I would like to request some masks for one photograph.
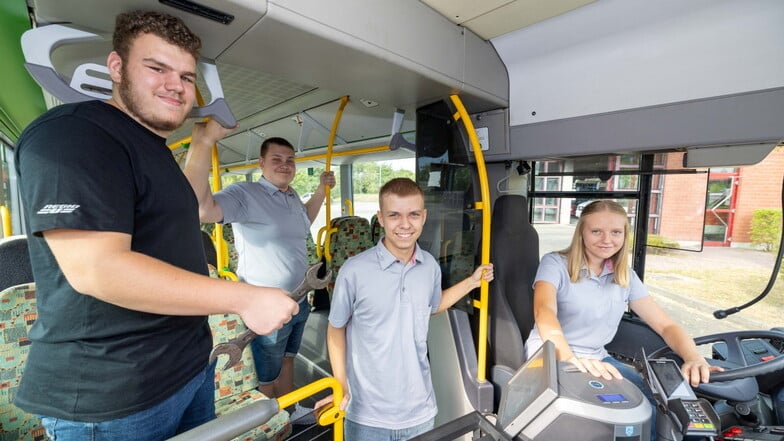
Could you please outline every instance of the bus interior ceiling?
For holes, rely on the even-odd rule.
[[[458,93],[478,127],[488,126],[478,119],[490,120],[488,162],[561,156],[780,142],[784,85],[778,73],[784,68],[783,57],[772,57],[784,40],[784,8],[774,0],[756,0],[754,9],[732,1],[667,2],[654,6],[642,1],[569,1],[535,9],[518,0],[499,6],[462,5],[436,0],[355,4],[351,2],[200,1],[227,24],[187,12],[155,0],[124,0],[107,3],[96,0],[28,0],[37,25],[61,23],[108,37],[116,12],[137,8],[162,10],[182,17],[195,32],[204,36],[202,55],[217,64],[225,97],[239,123],[239,130],[219,143],[220,164],[226,166],[255,161],[261,138],[283,135],[305,154],[323,153],[341,96],[351,96],[334,143],[352,148],[389,144],[396,110],[405,116],[398,130],[413,140],[415,108]],[[50,57],[60,75],[67,77],[84,62],[103,64],[110,47],[107,38],[102,41],[60,45]],[[172,142],[190,135],[190,123],[171,135]],[[414,156],[404,151],[372,157],[382,160]],[[741,37],[724,31],[734,23],[746,30]],[[644,46],[658,52],[657,58],[638,55]],[[205,103],[212,99],[200,80]],[[357,160],[335,158],[336,163]],[[641,7],[651,14],[634,12]]]

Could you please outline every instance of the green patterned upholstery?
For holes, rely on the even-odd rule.
[[[228,255],[228,270],[236,275],[236,271],[238,262],[238,253],[235,246],[233,230],[231,224],[224,224],[222,229],[225,242],[226,240]],[[212,235],[215,228],[215,223],[204,223],[200,225],[202,230]]]
[[[346,216],[333,219],[331,223],[331,229],[336,227],[337,231],[330,233],[330,240],[329,249],[332,259],[328,265],[328,269],[332,269],[332,281],[328,287],[329,292],[331,293],[339,270],[343,263],[349,258],[375,245],[372,239],[371,234],[370,223],[366,218],[358,216]]]
[[[251,351],[249,345],[243,353],[242,362],[235,366],[225,370],[220,369],[226,361],[225,356],[218,358],[215,376],[215,400],[216,412],[218,416],[231,412],[245,405],[268,398],[256,389],[259,384]],[[236,438],[241,441],[272,440],[282,440],[289,436],[292,430],[289,420],[289,414],[285,411],[281,411],[266,423]],[[213,344],[218,344],[229,341],[247,329],[239,316],[234,314],[218,314],[209,316],[209,322],[213,335]],[[210,267],[210,277],[217,277],[215,269]]]
[[[307,256],[308,264],[314,264],[320,261],[317,255],[316,246],[311,233],[309,231],[306,237],[306,244]]]
[[[0,359],[0,440],[20,440],[25,441],[46,439],[45,432],[38,418],[15,407],[12,403],[23,372],[25,362],[28,354],[30,342],[27,337],[30,328],[37,317],[36,307],[35,284],[29,283],[10,287],[0,292],[0,350],[3,355]]]
[[[226,362],[223,357],[219,357],[215,377],[216,412],[218,416],[230,412],[250,403],[269,399],[256,389],[259,384],[255,369],[250,347],[246,347],[240,364],[225,370],[219,368]],[[265,424],[240,436],[235,440],[281,440],[286,438],[291,432],[288,412],[282,411]],[[235,337],[247,329],[240,318],[233,314],[210,315],[209,322],[213,332],[214,344],[223,343]]]
[[[371,218],[370,222],[371,228],[371,238],[374,245],[378,243],[378,242],[384,234],[384,230],[377,218],[377,214],[374,214]]]
[[[231,224],[223,224],[223,236],[226,241],[228,250],[228,266],[230,271],[236,274],[238,263],[238,253],[235,246],[235,241],[233,232],[233,228]]]

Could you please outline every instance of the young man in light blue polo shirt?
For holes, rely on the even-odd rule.
[[[493,280],[493,264],[479,266],[471,276],[442,292],[440,268],[435,258],[416,245],[426,218],[423,192],[413,180],[396,177],[380,189],[378,218],[386,234],[375,247],[347,260],[341,268],[337,278],[330,311],[327,341],[333,375],[342,385],[346,395],[341,407],[346,410],[345,439],[366,441],[407,439],[432,428],[437,409],[427,356],[427,335],[430,316],[448,308],[484,281]]]
[[[321,174],[319,187],[304,205],[298,194],[290,185],[296,175],[295,149],[286,139],[276,137],[265,139],[260,148],[259,164],[263,177],[256,182],[241,182],[233,184],[213,195],[208,184],[212,145],[229,132],[214,121],[194,125],[193,139],[185,166],[185,172],[199,200],[200,221],[206,222],[232,223],[238,259],[237,275],[240,280],[253,285],[278,287],[291,291],[301,282],[307,269],[306,238],[326,196],[326,186],[334,186],[335,180],[332,172]],[[300,303],[299,312],[283,328],[268,335],[255,337],[251,344],[261,392],[270,397],[279,397],[293,390],[294,358],[299,349],[310,308],[304,299]],[[297,407],[291,421],[304,423],[314,420],[312,413],[307,419],[303,418],[305,409]]]

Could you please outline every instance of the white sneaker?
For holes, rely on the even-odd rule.
[[[292,424],[299,425],[316,425],[316,418],[313,409],[301,406],[296,402],[294,411],[290,415],[290,420]]]

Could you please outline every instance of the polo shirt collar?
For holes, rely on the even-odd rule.
[[[376,246],[376,253],[380,268],[384,271],[399,260],[385,247],[382,240],[379,240]],[[424,259],[423,252],[417,243],[415,243],[415,251],[413,255],[413,260],[417,263],[421,263]]]
[[[270,182],[263,176],[257,181],[262,187],[265,191],[271,195],[274,195],[277,191],[286,195],[294,195],[293,190],[290,185],[288,191],[282,191],[276,186]]]
[[[601,277],[614,274],[614,267],[613,263],[611,259],[605,259],[602,271],[597,277]],[[581,270],[582,274],[591,277],[593,276],[589,268],[584,264]]]

